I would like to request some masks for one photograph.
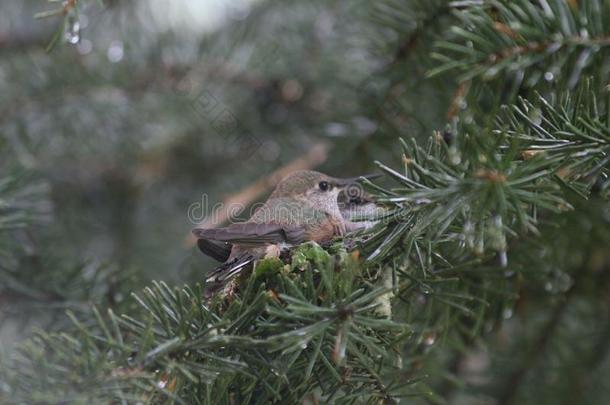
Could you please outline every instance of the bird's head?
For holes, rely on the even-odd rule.
[[[375,177],[371,175],[348,178],[335,178],[319,172],[306,170],[308,171],[297,171],[282,179],[278,184],[270,198],[294,198],[307,201],[313,206],[321,209],[337,205],[338,195],[342,192],[351,196],[356,196],[364,193],[357,181],[363,177],[370,178]]]
[[[308,198],[331,197],[336,198],[341,191],[347,187],[357,185],[357,180],[361,177],[347,178],[336,178],[316,171],[304,170],[294,172],[282,179],[276,187],[271,197],[300,197]]]

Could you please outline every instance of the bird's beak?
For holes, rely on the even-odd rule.
[[[358,177],[344,178],[335,178],[334,181],[337,187],[341,188],[348,187],[346,186],[357,184],[360,180],[364,179],[371,180],[369,179],[374,179],[382,176],[382,174],[366,174],[368,175],[356,176]]]

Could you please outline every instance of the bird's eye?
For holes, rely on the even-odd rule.
[[[330,185],[329,183],[325,181],[320,181],[318,185],[320,190],[325,191],[329,190],[330,189]]]

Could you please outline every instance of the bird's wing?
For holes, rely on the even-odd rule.
[[[206,239],[198,239],[197,244],[201,252],[220,262],[226,262],[230,256],[232,244],[224,242],[216,242]]]
[[[305,228],[302,226],[291,226],[281,225],[274,223],[250,223],[242,223],[232,224],[224,228],[208,229],[197,228],[193,229],[194,235],[201,239],[244,245],[257,246],[281,243],[297,244],[303,242],[306,236]]]

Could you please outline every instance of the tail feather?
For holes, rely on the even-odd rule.
[[[232,279],[236,276],[246,267],[253,263],[257,258],[249,253],[245,253],[219,266],[210,273],[206,278],[206,284],[205,293],[206,297],[210,297],[221,289]]]

